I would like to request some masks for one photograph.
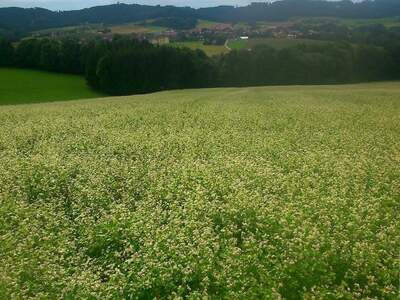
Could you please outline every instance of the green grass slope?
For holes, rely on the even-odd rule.
[[[92,90],[87,86],[84,78],[80,76],[45,72],[32,70],[20,69],[14,69],[0,68],[0,105],[43,102],[81,99],[86,98],[90,98],[101,97],[101,94]]]
[[[269,46],[276,49],[282,49],[297,46],[302,44],[309,45],[319,45],[328,43],[330,42],[309,39],[305,39],[297,38],[299,39],[287,38],[251,38],[248,40],[244,40],[238,39],[230,40],[228,43],[228,47],[232,49],[232,50],[251,49],[257,46],[262,45]]]
[[[206,45],[201,41],[191,41],[187,42],[175,42],[168,44],[169,46],[176,47],[185,47],[194,50],[198,49],[203,51],[209,56],[213,56],[227,53],[229,50],[223,45]]]
[[[399,213],[400,86],[397,82],[340,86],[240,88],[175,91],[129,97],[0,107],[0,294],[3,298],[30,299],[184,299],[352,299],[395,299],[398,291],[400,234]]]

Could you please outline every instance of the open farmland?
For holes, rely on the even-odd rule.
[[[243,40],[239,39],[229,40],[228,47],[233,50],[251,49],[257,46],[262,45],[268,46],[277,49],[282,49],[292,47],[303,44],[310,45],[319,45],[328,43],[330,42],[324,41],[307,39],[303,39],[297,38],[298,39],[290,38],[252,38],[248,40]]]
[[[354,19],[336,18],[338,19],[331,18],[340,24],[351,27],[371,26],[372,25],[382,25],[388,28],[400,26],[400,19],[399,17],[396,17],[392,18],[371,19]]]
[[[63,74],[23,69],[16,69],[0,68],[0,105],[56,101],[101,97],[102,94],[92,90],[87,85],[84,78],[80,76]]]
[[[225,25],[225,23],[221,23],[208,20],[205,20],[199,19],[196,28],[201,29],[213,29],[219,26],[220,25]]]
[[[286,21],[271,22],[263,21],[257,22],[257,28],[269,28],[277,26],[284,27],[292,26],[298,24],[305,24],[303,25],[312,24],[335,24],[342,25],[353,28],[357,27],[375,25],[382,25],[388,28],[400,26],[400,17],[375,18],[367,19],[354,18],[320,17],[293,17]]]
[[[208,56],[212,56],[222,54],[229,52],[229,49],[227,48],[223,45],[206,45],[201,41],[191,41],[187,42],[176,42],[168,44],[169,45],[175,47],[185,47],[194,50],[198,49],[204,51]]]
[[[116,34],[128,34],[147,33],[161,33],[167,30],[169,28],[164,27],[156,26],[149,24],[129,23],[128,24],[114,25],[110,27],[111,33]]]
[[[400,233],[399,229],[400,145],[400,85],[396,82],[339,86],[305,86],[184,90],[129,97],[0,107],[0,294],[5,299],[61,299],[151,299],[170,298],[207,299],[395,299],[398,292]]]

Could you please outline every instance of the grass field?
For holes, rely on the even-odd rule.
[[[106,29],[110,30],[112,34],[125,34],[148,33],[161,33],[169,29],[165,27],[151,25],[151,23],[147,24],[133,23],[123,23],[125,24],[111,25],[107,26],[103,24],[90,24],[84,25],[55,28],[46,29],[32,32],[32,36],[43,36],[55,34],[68,34],[81,36],[89,36],[98,35],[98,32]],[[149,23],[153,20],[148,20]]]
[[[93,26],[93,29],[97,29],[100,28],[99,25],[92,24],[94,25],[87,26],[77,25],[78,26],[73,26],[57,27],[33,31],[32,34],[37,35],[41,35],[50,34],[54,33],[71,31],[78,30],[82,30],[91,28],[91,26]]]
[[[110,27],[111,32],[114,34],[123,34],[142,33],[160,33],[165,31],[169,28],[163,27],[150,25],[142,25],[135,23],[130,23],[126,24],[116,25]]]
[[[246,30],[250,29],[250,25],[246,22],[238,22],[233,25],[233,26],[235,30]]]
[[[248,40],[234,39],[228,41],[228,47],[232,50],[237,50],[248,49],[250,48]]]
[[[196,28],[201,29],[212,29],[222,23],[220,23],[212,21],[199,19]]]
[[[378,83],[340,86],[305,86],[184,90],[129,97],[0,107],[0,295],[6,299],[267,299],[395,299],[398,292],[400,235],[399,222],[400,152],[400,83]]]
[[[253,39],[245,40],[237,39],[229,41],[228,45],[230,49],[235,50],[247,49],[251,49],[258,45],[267,45],[277,49],[281,49],[295,46],[301,44],[320,44],[327,43],[326,41],[322,41],[307,39],[293,39],[263,38],[251,38]]]
[[[335,23],[353,28],[356,27],[372,25],[381,24],[388,28],[396,26],[400,26],[400,17],[386,18],[360,19],[350,18],[345,18],[323,17],[306,17],[308,18],[300,17],[296,17],[290,19],[286,21],[274,22],[256,22],[259,29],[266,28],[273,26],[281,26],[285,27],[297,24],[299,25],[303,23],[308,24],[312,23],[316,25],[320,24],[329,23]]]
[[[102,95],[92,90],[87,86],[84,78],[80,76],[61,74],[22,69],[10,69],[0,68],[0,105],[56,101],[101,97]]]
[[[30,36],[24,38],[27,39],[34,37],[36,38],[41,37],[50,37],[54,35],[63,36],[78,36],[82,38],[85,37],[89,37],[95,35],[100,31],[105,29],[104,24],[84,24],[86,25],[81,25],[61,27],[50,28],[31,32]]]
[[[202,41],[193,41],[191,42],[176,42],[168,44],[169,45],[175,47],[186,47],[194,50],[197,49],[203,50],[208,56],[212,56],[221,54],[229,52],[229,50],[223,45],[204,45]]]
[[[356,19],[348,18],[350,19],[340,18],[331,18],[340,24],[345,25],[351,27],[356,27],[372,25],[384,25],[384,26],[389,28],[391,27],[400,26],[400,19],[399,17],[395,17],[393,18],[385,18],[365,19]]]

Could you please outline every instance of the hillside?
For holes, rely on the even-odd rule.
[[[73,100],[87,98],[97,98],[105,95],[89,88],[82,76],[54,73],[24,69],[20,69],[0,68],[0,105],[28,103],[43,102]]]
[[[400,86],[397,82],[336,86],[303,86],[185,90],[116,98],[0,107],[0,293],[4,298],[127,299],[181,298],[248,299],[312,299],[395,299],[399,275],[398,252],[400,245],[398,193],[399,182],[400,112]]]
[[[247,21],[249,22],[271,20],[277,21],[284,20],[294,17],[334,17],[368,19],[375,18],[396,17],[400,16],[400,2],[396,0],[383,0],[355,2],[344,0],[338,2],[306,0],[283,0],[270,3],[255,3],[242,7],[225,6],[195,9],[187,7],[161,6],[155,6],[132,4],[115,4],[70,11],[52,11],[40,8],[27,9],[17,8],[0,8],[0,28],[22,31],[30,31],[56,27],[60,27],[91,23],[120,24],[160,18],[195,19],[201,19],[214,21],[231,22]]]

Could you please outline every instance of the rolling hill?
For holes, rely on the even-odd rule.
[[[256,3],[243,7],[224,6],[196,9],[185,7],[140,5],[136,4],[115,4],[70,11],[52,11],[40,8],[25,9],[21,8],[0,8],[0,28],[9,29],[26,32],[55,27],[63,27],[89,23],[94,24],[104,23],[109,24],[121,24],[161,18],[173,18],[184,19],[190,18],[221,22],[236,22],[245,21],[249,22],[260,21],[276,21],[287,20],[293,17],[334,17],[364,19],[395,17],[400,16],[400,2],[396,0],[384,0],[353,2],[345,0],[341,1],[287,0],[283,0],[270,3]]]
[[[400,245],[398,191],[399,184],[400,86],[397,82],[336,86],[304,86],[184,90],[125,97],[0,107],[0,293],[4,298],[95,299],[213,298],[218,299],[339,299],[396,299],[399,275],[398,252]]]
[[[87,98],[97,98],[105,95],[94,91],[87,86],[85,79],[81,76],[40,71],[25,69],[14,69],[0,68],[0,105],[28,103],[44,102],[73,100]]]

